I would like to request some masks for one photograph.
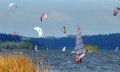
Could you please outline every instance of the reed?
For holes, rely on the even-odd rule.
[[[27,57],[26,57],[22,55],[0,55],[0,72],[39,72],[33,63],[32,60]],[[41,72],[42,72],[42,71],[41,70]]]

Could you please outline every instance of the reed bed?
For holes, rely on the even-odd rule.
[[[33,64],[32,60],[27,57],[26,57],[22,55],[19,55],[17,54],[17,55],[0,55],[0,72],[40,72],[40,71],[38,71],[37,67]],[[43,72],[41,71],[41,72]]]

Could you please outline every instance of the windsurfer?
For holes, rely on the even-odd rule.
[[[76,63],[81,63],[82,61],[82,57],[84,57],[86,53],[85,49],[82,54],[81,52],[81,55],[79,57],[77,50],[76,53],[76,60],[75,58]]]
[[[75,61],[77,64],[82,62],[82,59],[80,58],[79,57],[78,51],[76,49],[75,52],[76,54]]]
[[[82,59],[76,58],[76,60],[75,60],[77,64],[82,62]]]
[[[82,37],[81,32],[79,24],[77,27],[76,40],[75,53],[75,61],[77,64],[82,62],[82,58],[86,55],[85,46],[83,42],[83,41]]]

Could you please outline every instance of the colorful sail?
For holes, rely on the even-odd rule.
[[[43,18],[47,19],[47,17],[48,17],[46,13],[42,13],[40,17],[40,20],[43,21]]]
[[[116,7],[114,10],[113,15],[115,16],[119,13],[120,9],[120,7]]]
[[[12,34],[13,36],[17,35],[17,32],[13,32]]]
[[[83,58],[84,57],[86,53],[85,48],[83,41],[81,32],[80,28],[79,24],[77,27],[76,40],[75,53],[75,60],[78,64],[82,57]]]

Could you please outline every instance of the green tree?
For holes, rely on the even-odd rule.
[[[99,49],[99,47],[97,46],[90,45],[86,45],[85,49],[87,50],[85,51],[98,51]]]

